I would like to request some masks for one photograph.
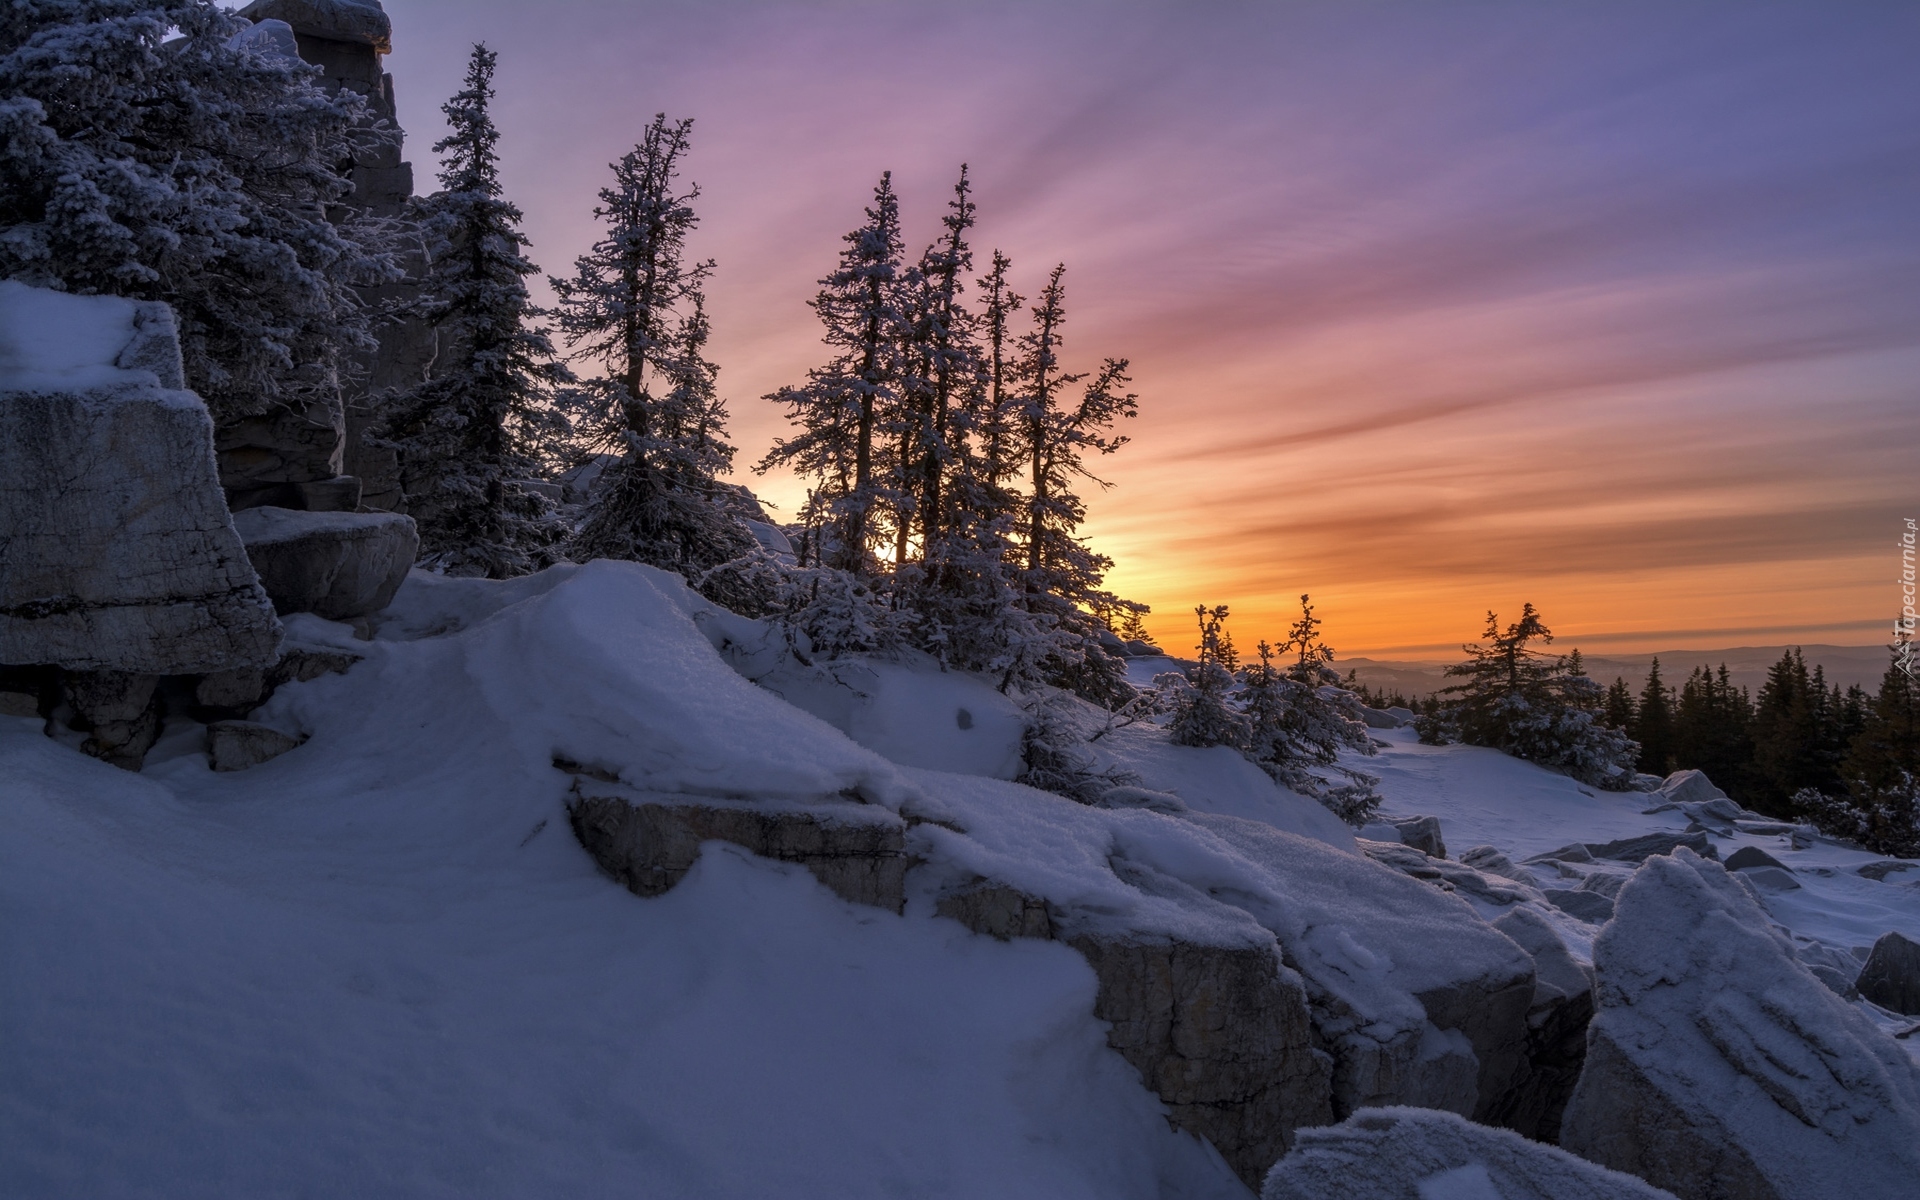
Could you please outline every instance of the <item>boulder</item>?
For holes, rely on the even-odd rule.
[[[1573,844],[1527,858],[1523,862],[1527,864],[1550,862],[1559,862],[1582,863],[1594,861],[1594,855],[1585,844],[1578,843]]]
[[[1666,832],[1653,833],[1602,844],[1587,844],[1587,849],[1594,858],[1640,863],[1653,856],[1671,854],[1679,847],[1685,847],[1704,858],[1717,859],[1717,850],[1711,845],[1705,832],[1696,831],[1678,834]]]
[[[1615,905],[1613,900],[1598,892],[1581,889],[1551,890],[1545,893],[1547,900],[1555,907],[1583,921],[1591,923],[1603,923],[1613,917]]]
[[[238,14],[252,21],[276,20],[286,22],[297,34],[365,45],[382,54],[390,52],[390,21],[377,0],[255,0]]]
[[[1636,1178],[1607,1169],[1505,1130],[1488,1128],[1440,1111],[1404,1107],[1363,1109],[1337,1125],[1300,1131],[1296,1146],[1266,1175],[1261,1200],[1671,1200],[1672,1196]]]
[[[1674,772],[1663,781],[1657,793],[1665,802],[1678,805],[1727,799],[1726,794],[1712,783],[1704,773],[1696,769],[1687,769]],[[1736,805],[1734,811],[1739,812]]]
[[[1790,871],[1784,864],[1756,846],[1743,846],[1728,856],[1724,863],[1727,870],[1734,871],[1762,867]]]
[[[1295,1129],[1330,1121],[1328,1064],[1314,1049],[1310,1011],[1299,975],[1283,967],[1277,946],[1211,945],[1172,937],[1072,931],[1071,922],[1057,923],[1048,903],[1004,884],[980,879],[939,899],[936,911],[978,932],[1005,939],[1016,936],[1061,939],[1087,959],[1099,982],[1094,1015],[1109,1024],[1108,1044],[1140,1072],[1144,1083],[1167,1104],[1173,1125],[1207,1139],[1250,1187],[1292,1143]]]
[[[1488,873],[1483,866],[1432,858],[1423,852],[1397,842],[1376,842],[1365,839],[1364,832],[1355,842],[1361,852],[1376,862],[1419,880],[1431,883],[1443,891],[1461,893],[1497,905],[1506,905],[1528,900],[1541,900],[1541,893],[1532,884]]]
[[[1811,1200],[1842,1195],[1866,1200],[1909,1196],[1920,1165],[1920,1069],[1900,1046],[1808,972],[1747,890],[1720,866],[1684,849],[1648,859],[1622,892],[1614,919],[1594,940],[1598,1004],[1589,1032],[1586,1063],[1562,1122],[1561,1145],[1602,1165],[1629,1172],[1689,1200]]]
[[[1362,719],[1369,728],[1386,729],[1400,728],[1403,724],[1402,720],[1394,714],[1385,710],[1364,706],[1358,708]]]
[[[1865,878],[1877,881],[1884,881],[1888,875],[1898,872],[1920,869],[1920,863],[1898,860],[1880,860],[1864,864],[1856,869],[1856,873]]]
[[[1602,870],[1595,870],[1585,876],[1575,890],[1596,893],[1610,900],[1615,900],[1631,876]]]
[[[310,612],[329,620],[346,620],[383,610],[404,581],[418,551],[418,535],[412,518],[394,513],[315,513],[263,506],[235,514],[233,520],[259,578],[278,613]]]
[[[851,802],[800,806],[739,800],[703,799],[637,793],[615,784],[577,777],[568,812],[575,835],[601,869],[639,896],[655,896],[670,890],[691,869],[705,840],[727,841],[763,857],[803,865],[825,886],[847,900],[900,912],[905,904],[904,882],[908,861],[904,843],[905,821],[887,809]]]
[[[217,772],[238,771],[263,763],[298,747],[305,740],[266,725],[242,720],[224,720],[210,723],[207,728],[207,749],[211,768]]]
[[[1920,946],[1897,932],[1889,932],[1878,939],[1854,984],[1860,995],[1883,1008],[1906,1015],[1920,1015]]]
[[[1402,843],[1420,850],[1433,858],[1444,859],[1447,855],[1438,818],[1433,816],[1416,816],[1405,818],[1396,818],[1389,821],[1399,832]]]
[[[167,675],[205,672],[270,662],[281,632],[228,515],[216,476],[211,423],[205,406],[183,383],[172,313],[164,304],[68,295],[0,281],[0,663],[57,665],[72,670]]]

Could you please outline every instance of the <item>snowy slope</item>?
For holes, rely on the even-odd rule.
[[[1314,991],[1336,997],[1381,1037],[1415,1035],[1424,1018],[1410,995],[1463,972],[1496,975],[1526,958],[1454,898],[1358,856],[1344,827],[1227,751],[1183,751],[1143,727],[1115,731],[1102,751],[1190,810],[1090,809],[1004,781],[1011,714],[991,687],[919,663],[853,664],[867,676],[806,683],[767,645],[764,626],[712,609],[672,576],[629,564],[595,563],[505,583],[412,576],[370,641],[310,616],[290,619],[289,637],[363,655],[349,672],[285,687],[258,717],[310,740],[244,773],[210,773],[197,724],[177,719],[137,777],[83,757],[27,719],[0,723],[0,1194],[43,1196],[1047,1196],[1246,1196],[1213,1149],[1177,1132],[1092,1017],[1095,976],[1060,942],[994,942],[932,915],[932,886],[970,873],[1008,880],[1084,923],[1246,945],[1277,937]],[[842,902],[805,873],[716,844],[668,895],[641,901],[602,877],[566,827],[567,774],[555,758],[616,775],[637,791],[794,805],[867,803],[919,818],[911,848],[930,862],[903,916]],[[1585,794],[1571,781],[1487,751],[1421,747],[1396,730],[1376,760],[1393,811],[1437,813],[1454,852],[1484,840],[1514,854],[1678,825],[1678,818],[1640,816],[1644,798]],[[1799,903],[1826,937],[1896,919],[1920,934],[1905,885],[1803,874],[1807,887],[1768,904],[1789,925]],[[1583,958],[1593,928],[1548,911]],[[1793,863],[1812,868],[1851,852],[1821,845]],[[1859,903],[1855,885],[1886,889],[1881,908]]]
[[[1080,957],[1059,944],[991,942],[948,922],[848,906],[803,873],[716,847],[671,895],[642,902],[602,878],[566,830],[555,752],[616,769],[651,787],[803,797],[850,789],[897,801],[909,786],[889,763],[729,672],[689,621],[676,582],[641,568],[601,563],[503,586],[414,579],[387,625],[352,672],[286,688],[266,716],[313,735],[302,748],[242,774],[212,775],[198,751],[198,729],[178,725],[138,777],[81,757],[21,719],[0,726],[0,1006],[0,1194],[43,1196],[956,1196],[1244,1196],[1212,1149],[1175,1132],[1091,1016],[1095,979]],[[344,630],[307,619],[300,634],[344,638]]]

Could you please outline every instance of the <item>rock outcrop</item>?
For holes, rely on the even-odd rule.
[[[1336,1126],[1301,1131],[1298,1145],[1270,1170],[1260,1196],[1265,1200],[1672,1200],[1671,1195],[1630,1176],[1606,1169],[1512,1133],[1470,1123],[1451,1113],[1405,1107],[1365,1109]]]
[[[262,585],[279,614],[310,612],[330,620],[349,620],[379,611],[389,603],[409,572],[418,550],[418,535],[412,518],[393,513],[314,513],[268,506],[235,513],[233,522]]]
[[[78,297],[0,282],[0,664],[55,664],[73,671],[159,675],[200,673],[271,662],[281,631],[227,513],[215,469],[212,426],[206,408],[184,385],[172,316],[167,306],[106,297]]]
[[[373,120],[386,124],[390,138],[366,138],[357,146],[351,174],[355,189],[349,202],[378,216],[399,216],[414,193],[412,165],[404,160],[393,80],[382,68],[382,56],[391,51],[391,24],[377,0],[254,0],[239,15],[255,21],[280,20],[291,26],[301,59],[321,67],[323,85],[365,96]],[[423,381],[433,362],[437,345],[432,325],[418,318],[403,318],[385,323],[376,331],[379,347],[361,362],[361,379],[341,393],[337,411],[328,415],[336,430],[337,471],[358,481],[360,503],[375,509],[405,511],[400,466],[394,450],[369,444],[366,434],[374,419],[372,397],[389,388],[406,388]],[[417,296],[425,259],[416,252],[404,258],[408,279],[361,290],[369,304],[404,304]],[[285,507],[319,507],[290,502],[283,497],[256,501]]]
[[[1072,946],[1090,963],[1099,982],[1094,1015],[1109,1024],[1108,1042],[1168,1106],[1173,1125],[1207,1139],[1250,1187],[1292,1142],[1295,1129],[1331,1121],[1328,1061],[1314,1050],[1309,1006],[1299,975],[1283,966],[1278,946],[1214,945],[1174,938],[1074,930],[1070,916],[1062,924],[1046,902],[1008,886],[983,880],[940,899],[937,912],[991,936],[1053,938]]]
[[[847,900],[900,912],[904,905],[907,859],[902,819],[887,809],[851,802],[805,806],[637,793],[620,786],[578,777],[568,811],[574,833],[601,869],[639,896],[657,896],[672,888],[693,866],[705,841],[727,841],[760,856],[804,866],[824,885]]]
[[[1562,1146],[1594,1161],[1638,1176],[1687,1200],[1821,1200],[1841,1184],[1855,1200],[1888,1200],[1909,1196],[1920,1173],[1920,1071],[1902,1048],[1807,971],[1746,889],[1720,866],[1683,849],[1648,859],[1621,893],[1616,916],[1594,941],[1598,1004],[1589,1032],[1586,1063],[1562,1122]]]

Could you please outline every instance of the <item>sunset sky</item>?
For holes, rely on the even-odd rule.
[[[1567,645],[1604,652],[1787,642],[1881,642],[1898,607],[1896,536],[1920,503],[1920,4],[1769,3],[659,4],[572,0],[390,0],[398,104],[420,190],[432,190],[441,102],[456,89],[472,41],[498,49],[504,180],[545,270],[561,274],[592,239],[594,194],[655,111],[696,118],[688,178],[702,186],[695,253],[719,261],[708,303],[744,479],[790,518],[799,484],[744,472],[786,427],[763,393],[801,379],[822,353],[807,302],[884,168],[894,171],[913,253],[930,240],[960,162],[970,163],[980,209],[977,256],[1003,248],[1030,297],[1055,261],[1067,263],[1069,367],[1128,356],[1143,409],[1091,499],[1093,543],[1116,559],[1114,590],[1155,607],[1149,626],[1173,650],[1187,647],[1194,603],[1230,603],[1239,642],[1280,633],[1301,592],[1311,592],[1342,655],[1439,658],[1531,599]]]

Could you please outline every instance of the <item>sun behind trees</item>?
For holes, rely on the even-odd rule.
[[[977,312],[963,302],[975,209],[964,165],[943,219],[943,234],[911,264],[905,259],[898,204],[890,174],[882,174],[862,224],[846,235],[839,261],[812,302],[832,358],[768,398],[786,407],[797,434],[776,443],[757,469],[792,468],[812,481],[797,548],[799,568],[840,570],[854,582],[837,590],[845,603],[867,605],[874,634],[923,649],[952,666],[994,674],[1003,690],[1049,683],[1111,708],[1131,699],[1122,661],[1099,645],[1112,617],[1146,610],[1101,588],[1110,561],[1075,536],[1086,515],[1077,480],[1104,485],[1088,468],[1088,456],[1112,454],[1127,442],[1112,427],[1137,412],[1123,359],[1106,359],[1098,371],[1074,374],[1063,370],[1064,265],[1053,268],[1027,332],[1015,334],[1012,319],[1025,303],[1008,282],[1010,260],[996,251],[988,275],[976,283],[986,302]]]

